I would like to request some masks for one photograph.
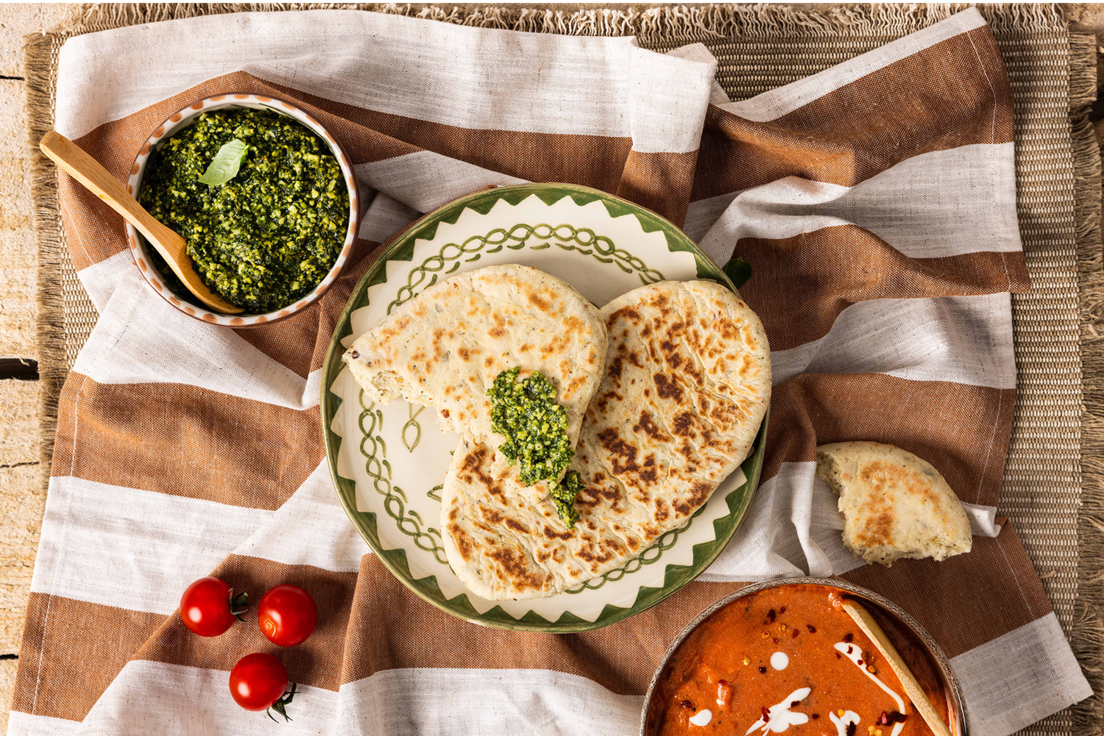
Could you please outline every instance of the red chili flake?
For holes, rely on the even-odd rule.
[[[719,679],[721,680],[718,680],[718,685],[727,687],[728,685],[727,681],[723,679]]]
[[[776,619],[776,613],[774,609],[770,609],[767,614],[767,623],[773,623]]]
[[[816,629],[814,626],[810,625],[806,625],[807,630],[811,633],[816,633]]]
[[[838,659],[842,658],[841,654],[838,652],[836,652],[835,655],[837,658]]]
[[[816,720],[820,717],[819,713],[813,713],[809,715],[811,719]]]
[[[773,643],[778,644],[780,640],[777,637],[773,637],[775,638],[772,638]]]
[[[848,643],[852,642],[854,637],[852,633],[848,633],[843,636],[843,641],[847,643]]]
[[[683,700],[680,705],[681,708],[686,709],[692,709],[694,708],[693,704],[689,701],[687,700]]]
[[[857,660],[857,665],[861,667],[862,666],[864,665],[864,661],[862,659],[858,659],[860,660]]]
[[[855,722],[851,722],[847,724],[846,733],[847,736],[854,736],[856,732],[857,728],[857,724]]]
[[[796,638],[799,634],[799,630],[794,628],[791,638]]]
[[[447,409],[443,409],[442,408],[441,413],[444,418],[449,418],[450,414],[449,410]]]
[[[783,614],[786,612],[786,607],[784,606],[782,606],[779,611],[782,615]]]
[[[792,701],[790,704],[790,708],[798,707],[796,706],[800,705],[801,701],[797,700],[799,701]]]
[[[905,722],[907,716],[896,711],[891,711],[887,714],[884,710],[877,722],[877,725],[892,725]]]
[[[767,672],[767,668],[764,666],[759,666],[758,670],[761,674],[765,674]]]
[[[770,721],[770,715],[768,709],[765,707],[761,707],[761,717],[765,724]]]

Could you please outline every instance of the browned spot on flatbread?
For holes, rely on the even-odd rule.
[[[473,542],[469,536],[459,524],[453,523],[447,524],[447,531],[453,540],[462,559],[466,562],[472,558]],[[456,507],[451,511],[456,512]],[[450,518],[455,514],[450,513]]]
[[[622,374],[623,368],[622,358],[619,355],[612,360],[607,368],[607,376],[609,376],[619,380]]]
[[[616,484],[589,485],[580,489],[575,498],[576,506],[591,508],[597,507],[603,500],[608,501],[611,509],[616,511],[621,498],[620,490]],[[598,482],[598,475],[604,479],[604,474],[598,474],[591,481]]]
[[[936,509],[941,509],[942,499],[933,492],[929,484],[904,467],[877,459],[863,467],[859,474],[859,481],[870,489],[866,499],[866,507],[862,516],[862,527],[854,532],[854,540],[857,545],[875,547],[894,544],[893,527],[895,522],[894,495],[910,495],[921,497]]]
[[[667,399],[672,399],[677,402],[682,401],[683,395],[683,390],[673,379],[669,378],[663,373],[658,373],[653,375],[653,380],[660,398]]]
[[[466,456],[461,465],[459,473],[463,481],[468,484],[473,484],[473,476],[477,478],[490,494],[498,498],[505,505],[507,501],[504,491],[498,482],[484,470],[484,463],[487,459],[488,451],[486,447],[480,445]]]
[[[682,517],[688,517],[702,504],[706,501],[713,490],[713,486],[711,484],[699,481],[692,486],[691,494],[685,499],[677,501],[673,504],[674,510]]]
[[[571,531],[567,530],[561,532],[557,532],[547,525],[543,526],[543,533],[546,538],[551,539],[557,539],[566,540],[571,539],[573,535]]]
[[[684,412],[679,414],[675,417],[671,431],[677,436],[686,437],[694,437],[693,426],[693,415],[688,412]]]
[[[607,325],[612,325],[618,321],[623,320],[636,324],[643,320],[638,311],[630,307],[624,307],[611,314],[607,321]]]
[[[632,427],[633,432],[640,433],[642,432],[655,440],[662,440],[665,436],[658,426],[655,422],[651,413],[647,410],[643,410],[640,415],[638,422]]]
[[[640,469],[636,462],[637,448],[620,437],[619,429],[610,427],[597,434],[600,443],[611,455],[610,459],[613,471],[618,474],[638,471]]]
[[[525,556],[509,547],[497,547],[488,552],[488,557],[498,563],[515,588],[521,591],[530,590],[544,590],[553,583],[552,575],[534,570]]]
[[[492,524],[499,524],[503,522],[504,518],[501,513],[485,506],[479,506],[480,514],[485,522]]]

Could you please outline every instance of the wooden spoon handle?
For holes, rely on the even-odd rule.
[[[40,143],[41,150],[63,170],[76,179],[111,207],[153,242],[167,238],[171,241],[180,237],[149,214],[122,185],[97,161],[75,143],[54,131],[48,131]]]
[[[841,605],[873,642],[901,682],[906,694],[932,731],[937,736],[952,736],[951,732],[940,716],[915,677],[880,626],[867,610],[855,601],[844,598]]]
[[[212,292],[202,281],[186,251],[186,243],[182,237],[149,214],[114,176],[86,152],[70,140],[54,131],[48,131],[40,142],[40,148],[45,155],[111,207],[143,234],[151,245],[157,250],[188,289],[205,304],[216,311],[232,314],[244,311]]]

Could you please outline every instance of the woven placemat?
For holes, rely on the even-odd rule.
[[[1016,105],[1016,158],[1020,227],[1033,286],[1030,293],[1012,296],[1019,394],[1000,510],[1014,520],[1061,623],[1086,670],[1097,696],[1024,730],[1024,734],[1104,733],[1104,716],[1100,708],[1104,635],[1100,614],[1104,598],[1104,354],[1104,286],[1100,242],[1100,156],[1088,115],[1096,94],[1095,38],[1070,34],[1057,7],[981,6],[1005,58]],[[698,40],[718,58],[717,79],[732,99],[744,99],[813,74],[947,17],[966,6],[862,6],[805,12],[781,6],[705,6],[604,9],[595,7],[369,6],[342,5],[480,26],[583,35],[637,35],[642,46],[663,51]],[[60,386],[96,322],[96,314],[70,262],[59,220],[54,169],[40,156],[34,162],[35,219],[39,246],[39,345],[42,388],[42,462],[49,467]],[[133,24],[241,10],[285,10],[326,6],[249,4],[245,5],[100,5],[83,7],[52,33],[27,37],[28,120],[31,148],[52,125],[58,49],[71,36]]]

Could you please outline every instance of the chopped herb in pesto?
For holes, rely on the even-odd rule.
[[[568,470],[561,482],[552,488],[551,495],[558,514],[568,528],[572,528],[578,519],[579,515],[574,505],[576,496],[582,486],[579,474],[573,470]]]
[[[491,416],[493,430],[508,439],[498,448],[511,464],[518,463],[521,482],[528,487],[546,479],[560,517],[570,529],[578,517],[574,507],[574,497],[579,488],[578,474],[569,474],[561,484],[560,478],[574,454],[567,432],[567,410],[556,402],[556,389],[542,374],[534,372],[524,380],[518,381],[519,367],[499,373],[488,393],[492,403]]]
[[[236,109],[202,113],[194,123],[159,145],[151,155],[138,200],[157,219],[180,234],[187,241],[187,251],[207,286],[231,303],[251,313],[271,312],[286,307],[309,293],[326,276],[340,252],[348,225],[349,194],[337,160],[322,139],[293,119],[268,110]],[[155,252],[150,257],[172,290],[185,297],[189,294]],[[240,169],[231,173],[235,161]]]

